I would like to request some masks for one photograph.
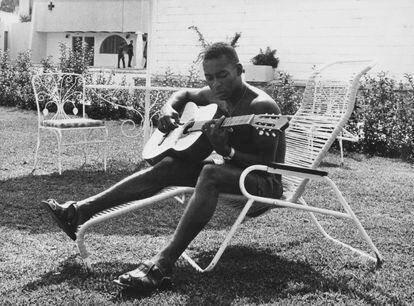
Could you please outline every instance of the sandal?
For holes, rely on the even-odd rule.
[[[75,241],[77,237],[76,238],[77,225],[75,221],[67,219],[67,213],[66,209],[68,205],[75,203],[73,201],[65,203],[64,205],[60,205],[55,199],[49,199],[41,202],[44,208],[46,209],[56,222],[59,227],[73,240]]]
[[[150,261],[146,261],[141,263],[140,263],[136,269],[125,273],[118,277],[119,278],[113,281],[118,285],[124,288],[133,289],[139,291],[143,291],[147,292],[166,287],[170,287],[172,285],[170,273],[168,273],[154,263]]]

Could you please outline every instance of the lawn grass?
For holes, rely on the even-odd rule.
[[[93,273],[89,273],[84,269],[74,243],[61,232],[39,205],[40,201],[47,198],[56,198],[60,201],[81,199],[104,189],[142,166],[139,154],[142,145],[139,140],[121,137],[119,122],[108,122],[111,140],[108,171],[104,174],[100,155],[91,159],[83,166],[83,154],[80,150],[69,149],[63,158],[63,173],[60,177],[57,173],[55,150],[50,152],[47,147],[56,145],[51,134],[44,138],[38,170],[31,174],[37,130],[36,113],[0,107],[1,164],[0,169],[0,305],[183,305],[258,305],[269,304],[298,305],[358,305],[377,304],[409,305],[414,303],[414,229],[414,165],[397,160],[359,155],[347,155],[344,167],[340,167],[338,154],[328,154],[321,168],[327,171],[346,197],[385,259],[382,268],[376,270],[373,264],[323,239],[305,213],[282,209],[244,223],[217,266],[211,273],[198,274],[181,259],[177,264],[173,278],[174,286],[171,290],[158,291],[148,295],[133,295],[122,291],[111,281],[120,274],[131,269],[141,260],[150,257],[160,249],[172,233],[183,210],[183,206],[172,201],[165,201],[136,213],[110,221],[95,228],[85,237],[92,254]],[[201,233],[190,247],[190,253],[200,263],[207,264],[237,214],[234,210],[220,206],[206,230]],[[349,224],[333,218],[321,217],[321,223],[338,236],[358,246],[365,247]],[[304,196],[309,203],[319,203],[323,207],[330,205],[333,195],[326,186],[312,182]]]

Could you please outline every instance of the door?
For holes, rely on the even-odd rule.
[[[4,49],[2,50],[7,51],[8,49],[8,31],[5,31],[4,34]]]

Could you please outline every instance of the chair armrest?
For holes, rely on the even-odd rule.
[[[313,169],[297,166],[293,166],[285,164],[272,162],[270,164],[269,162],[269,167],[268,172],[273,173],[279,173],[278,171],[274,171],[274,169],[276,169],[294,172],[308,174],[319,176],[327,176],[329,172]]]
[[[239,185],[243,195],[247,197],[253,196],[249,193],[247,191],[244,184],[246,177],[250,172],[255,171],[261,171],[270,173],[275,174],[287,175],[316,180],[321,180],[325,178],[328,174],[328,172],[319,170],[296,166],[286,165],[287,164],[276,163],[272,162],[267,165],[253,165],[248,167],[241,173],[239,181]]]

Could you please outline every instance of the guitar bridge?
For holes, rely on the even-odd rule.
[[[193,132],[194,131],[189,131],[190,128],[194,126],[194,121],[189,121],[191,122],[187,122],[183,128],[183,130],[182,134],[185,135],[191,133],[189,132]]]
[[[170,133],[171,132],[168,132],[164,134],[163,135],[161,139],[158,144],[158,146],[161,146],[162,144],[168,136]]]

